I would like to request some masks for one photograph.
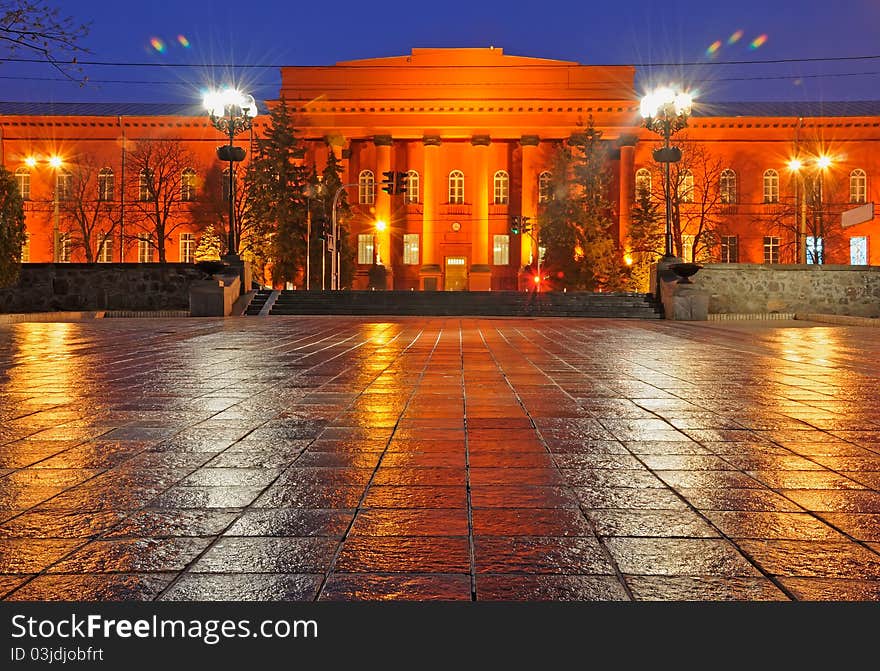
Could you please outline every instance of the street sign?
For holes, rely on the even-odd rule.
[[[846,228],[873,220],[874,216],[874,203],[866,203],[866,204],[853,208],[842,213],[841,218],[841,227]]]

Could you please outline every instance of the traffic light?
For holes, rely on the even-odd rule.
[[[320,217],[317,222],[318,239],[322,240],[326,240],[327,236],[327,221],[325,217]]]
[[[408,174],[404,172],[396,172],[395,189],[394,193],[398,195],[405,195],[407,191],[408,179]]]
[[[519,235],[522,233],[527,233],[531,230],[531,226],[529,224],[530,217],[524,216],[511,216],[510,232],[514,235]]]
[[[382,190],[387,194],[391,195],[395,194],[396,178],[396,173],[393,171],[383,171]]]

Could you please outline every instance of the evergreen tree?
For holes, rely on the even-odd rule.
[[[539,217],[541,243],[546,249],[544,266],[558,277],[562,273],[560,285],[569,288],[587,290],[620,290],[624,284],[621,253],[614,236],[612,212],[608,197],[611,175],[607,148],[601,140],[601,132],[595,129],[591,119],[585,132],[572,138],[567,148],[563,147],[555,157],[550,185],[553,196]]]
[[[194,254],[196,262],[213,260],[219,261],[223,246],[223,242],[215,231],[213,224],[209,224],[203,232]]]
[[[637,189],[636,200],[632,209],[632,218],[629,234],[629,244],[632,260],[630,271],[630,287],[637,291],[648,292],[650,285],[650,268],[664,252],[664,231],[660,207],[657,201],[649,189]]]
[[[13,174],[0,166],[0,287],[13,284],[18,278],[20,270],[22,249],[26,236],[24,205]]]
[[[275,233],[272,248],[272,277],[274,282],[302,282],[305,265],[307,225],[307,196],[304,189],[308,178],[308,169],[295,164],[294,160],[299,144],[290,111],[283,98],[279,105],[272,109],[270,123],[264,137],[256,141],[256,152],[247,174],[246,181],[248,196],[249,216],[273,228]]]

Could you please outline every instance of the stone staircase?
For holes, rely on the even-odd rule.
[[[310,291],[281,291],[271,309],[269,315],[408,315],[431,316],[509,316],[582,317],[656,319],[662,318],[661,309],[650,294],[618,293],[554,292],[539,294],[509,291],[473,292],[354,291],[330,292]],[[250,315],[259,314],[270,293],[260,291],[244,313]]]
[[[264,307],[272,292],[271,290],[262,289],[257,291],[248,305],[244,313],[245,315],[254,316],[259,315],[263,307]]]

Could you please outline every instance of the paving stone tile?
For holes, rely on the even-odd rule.
[[[47,569],[49,573],[75,573],[90,574],[113,573],[144,573],[181,571],[210,543],[209,539],[197,538],[140,538],[129,540],[99,540],[90,542],[63,560]]]
[[[495,536],[477,536],[475,540],[475,560],[477,573],[577,574],[613,574],[613,569],[597,540],[591,537],[548,537],[526,536],[503,537]]]
[[[428,573],[459,573],[468,574],[470,565],[467,537],[384,536],[371,537],[359,535],[349,537],[344,543],[336,562],[335,570],[341,572],[367,572],[372,573],[395,572]]]
[[[712,576],[721,577],[757,576],[761,574],[737,550],[730,542],[716,539],[638,538],[615,537],[607,539],[606,544],[622,573],[630,575]]]
[[[477,599],[483,601],[624,601],[629,599],[625,589],[616,577],[603,575],[560,575],[480,574],[477,578]]]
[[[62,575],[40,575],[6,598],[12,601],[79,601],[94,602],[117,601],[152,601],[171,581],[174,574],[157,574],[84,574]]]
[[[262,602],[285,601],[312,601],[315,597],[324,575],[272,573],[190,573],[185,575],[161,596],[162,601],[245,601]]]
[[[692,576],[626,576],[626,580],[636,600],[643,601],[785,601],[789,600],[785,593],[766,578]]]
[[[799,600],[812,601],[880,601],[880,581],[874,580],[860,580],[782,577],[778,581]]]
[[[880,555],[852,542],[766,540],[743,540],[738,542],[741,548],[753,558],[768,574],[781,576],[862,579],[880,579]]]
[[[471,588],[469,575],[453,575],[436,573],[422,574],[386,574],[332,573],[319,599],[329,601],[410,601],[471,601]]]
[[[342,538],[350,526],[354,517],[354,511],[342,510],[314,510],[294,508],[267,508],[246,510],[224,534],[230,536],[324,536],[334,538]]]
[[[191,573],[288,573],[303,574],[324,573],[329,565],[338,544],[336,539],[316,537],[225,537],[216,542],[190,569]]]
[[[696,514],[691,511],[665,511],[600,509],[598,510],[585,510],[585,513],[592,521],[598,536],[656,537],[711,538],[720,538],[720,534]]]
[[[728,537],[736,539],[823,540],[844,540],[843,536],[821,520],[807,513],[789,512],[782,513],[774,512],[710,511],[703,513]]]

